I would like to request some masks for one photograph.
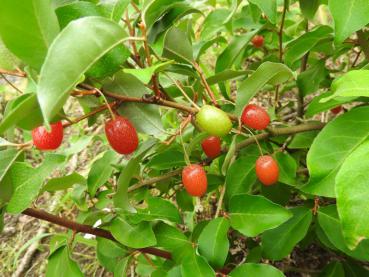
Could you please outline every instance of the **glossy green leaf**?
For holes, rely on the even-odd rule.
[[[185,257],[192,254],[193,250],[192,242],[188,240],[188,239],[181,231],[174,227],[161,222],[155,226],[154,230],[157,242],[157,247],[161,247],[170,252],[171,252],[175,261],[178,262],[182,261]]]
[[[249,237],[253,237],[267,230],[277,227],[287,221],[292,215],[290,211],[270,201],[264,197],[257,195],[240,194],[232,197],[229,206],[229,211],[230,221],[232,228]]]
[[[236,107],[235,114],[240,115],[244,107],[251,99],[253,97],[262,89],[264,85],[269,84],[274,85],[282,83],[288,80],[293,77],[293,73],[286,65],[279,63],[267,62],[262,63],[253,74],[240,84],[237,95],[236,103]]]
[[[306,149],[310,148],[316,136],[318,135],[319,131],[308,131],[310,132],[306,132],[300,133],[295,135],[291,142],[288,144],[288,148],[291,149]]]
[[[192,276],[201,277],[206,277],[215,276],[215,272],[205,260],[203,257],[199,256],[193,251],[192,255],[191,256],[185,258],[181,264],[181,273],[182,277],[194,277]]]
[[[99,187],[100,187],[106,183],[111,176],[113,169],[112,164],[113,164],[117,161],[119,156],[118,156],[116,152],[112,150],[108,150],[110,151],[106,151],[102,157],[94,162],[91,167],[87,180],[88,191],[91,196],[95,195]]]
[[[265,264],[245,263],[247,264],[242,264],[242,265],[235,268],[229,275],[231,277],[235,277],[254,276],[258,276],[279,277],[284,277],[285,275],[280,271],[276,268],[270,265]]]
[[[63,165],[65,161],[65,157],[61,155],[53,154],[48,154],[43,163],[39,167],[35,168],[32,167],[26,163],[17,163],[13,165],[10,172],[13,185],[14,185],[14,191],[12,197],[9,202],[7,206],[7,210],[9,213],[16,214],[21,212],[30,206],[32,202],[36,199],[41,189],[43,183],[46,177],[50,176],[54,169]]]
[[[312,212],[310,208],[304,207],[298,207],[290,210],[293,215],[289,220],[278,227],[267,231],[263,233],[262,237],[262,241],[263,253],[266,258],[274,260],[280,260],[289,255],[297,243],[299,243],[306,235],[309,229],[312,218]]]
[[[175,60],[180,63],[186,63],[191,64],[193,60],[193,52],[191,43],[189,40],[187,35],[181,30],[177,28],[173,27],[166,33],[164,40],[164,44],[163,57]]]
[[[49,0],[39,1],[41,0],[28,0],[25,2],[21,0],[5,0],[1,2],[0,17],[0,35],[7,48],[27,64],[39,70],[41,68],[49,47],[59,31],[59,27],[57,18],[52,8]]]
[[[315,46],[324,40],[332,38],[332,33],[333,31],[331,27],[324,25],[317,27],[314,29],[293,40],[287,44],[286,49],[285,58],[286,64],[290,65],[290,66],[294,64],[297,60],[299,60],[309,51]]]
[[[241,36],[235,36],[231,42],[229,44],[218,57],[216,62],[215,71],[217,73],[221,72],[232,67],[234,64],[236,60],[247,46],[252,38],[258,31],[259,30],[253,30],[255,31],[248,32],[245,34]]]
[[[184,156],[182,152],[178,150],[174,149],[169,149],[152,157],[148,163],[147,166],[150,168],[159,170],[170,169],[174,167],[180,166],[184,166],[185,165]]]
[[[118,24],[102,17],[93,17],[93,16],[76,20],[67,26],[55,39],[51,46],[41,70],[37,93],[38,98],[45,121],[48,122],[57,114],[67,100],[69,91],[78,83],[82,76],[96,61],[113,48],[128,39],[125,32]]]
[[[300,8],[304,16],[309,19],[313,19],[315,14],[321,3],[321,0],[299,0]]]
[[[369,23],[369,4],[367,0],[348,0],[344,1],[338,0],[329,0],[329,9],[332,15],[334,20],[335,30],[335,40],[338,44],[342,42],[354,32],[360,29]]]
[[[307,165],[310,175],[310,179],[308,184],[301,189],[308,193],[329,197],[335,197],[335,181],[336,175],[341,166],[349,155],[362,143],[368,138],[369,132],[369,107],[358,107],[338,117],[326,125],[322,131],[318,135],[315,139],[307,155]]]
[[[119,113],[128,118],[133,124],[138,131],[146,134],[153,135],[158,135],[162,133],[163,129],[160,115],[158,107],[153,105],[147,105],[140,103],[126,103],[120,106]],[[152,92],[141,82],[135,77],[126,73],[120,72],[115,75],[113,80],[107,81],[104,85],[104,89],[105,89],[118,95],[121,95],[133,97],[137,97],[142,98],[145,94],[149,94]]]
[[[338,262],[331,262],[325,267],[319,276],[320,277],[345,277],[344,267],[343,267],[342,263]]]
[[[337,79],[332,83],[331,88],[333,95],[324,99],[320,101],[322,102],[328,101],[333,98],[342,97],[357,97],[362,96],[369,97],[369,70],[354,70],[345,74],[341,77]]]
[[[350,250],[347,246],[344,238],[342,232],[342,228],[335,205],[331,205],[329,206],[321,207],[318,212],[318,222],[322,229],[327,239],[338,249],[348,255],[357,259],[365,261],[369,261],[369,254],[367,250],[369,246],[369,240],[362,241],[359,245],[355,250]]]
[[[249,0],[249,2],[255,5],[266,15],[268,20],[273,24],[275,24],[277,19],[277,1],[275,0],[263,1],[265,0]]]
[[[291,185],[295,185],[296,183],[296,178],[297,164],[295,160],[292,156],[287,153],[277,152],[275,155],[275,157],[279,167],[279,177],[278,181],[285,184]]]
[[[252,187],[256,180],[255,165],[256,159],[259,157],[255,156],[247,156],[245,157],[239,157],[230,167],[227,172],[226,177],[226,195],[227,199],[231,199],[233,195],[244,193],[249,193]]]
[[[127,222],[124,218],[120,217],[116,217],[111,223],[109,228],[112,234],[116,240],[126,246],[134,248],[142,248],[152,246],[156,244],[156,239],[150,223],[146,222],[142,222],[136,225],[133,225]]]
[[[153,26],[156,21],[160,19],[162,15],[166,13],[171,7],[171,6],[177,2],[181,2],[184,0],[155,0],[148,2],[148,3],[144,8],[142,12],[142,16],[147,29],[149,29]]]
[[[362,240],[369,239],[369,219],[366,212],[368,209],[367,200],[369,196],[369,173],[368,169],[369,163],[368,157],[369,153],[369,142],[366,141],[355,149],[345,160],[337,174],[336,179],[336,186],[337,206],[343,233],[346,243],[350,249],[354,249]]]
[[[71,259],[69,250],[67,246],[61,246],[56,250],[49,256],[47,266],[46,273],[46,277],[62,277],[67,276],[80,277],[84,276],[80,269],[78,265],[75,261]]]
[[[175,61],[165,61],[167,62],[158,63],[152,66],[138,69],[131,69],[129,68],[123,69],[123,72],[130,74],[134,76],[142,82],[142,83],[147,84],[149,83],[151,79],[153,74],[164,70]]]
[[[228,220],[224,218],[217,218],[210,221],[205,227],[202,231],[198,240],[198,247],[199,253],[203,256],[208,260],[209,264],[216,268],[221,268],[224,264],[228,255],[229,247],[229,243],[227,235],[230,225]]]
[[[42,187],[42,192],[44,191],[55,192],[53,191],[64,190],[70,188],[75,184],[79,184],[83,185],[87,183],[86,179],[81,175],[75,172],[72,172],[74,173],[68,175],[51,179]]]
[[[130,3],[130,0],[108,0],[101,3],[99,4],[107,10],[109,11],[110,15],[110,19],[115,20],[113,21],[119,22],[123,16],[124,12]]]

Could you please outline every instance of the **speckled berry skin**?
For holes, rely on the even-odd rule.
[[[202,141],[201,145],[203,150],[207,157],[214,159],[214,158],[218,157],[221,153],[221,141],[219,137],[214,136],[210,136],[208,137]]]
[[[251,41],[254,47],[257,48],[261,48],[264,44],[264,37],[260,35],[255,35],[252,39]]]
[[[270,122],[270,118],[267,112],[262,108],[256,105],[250,104],[246,106],[245,107],[241,116],[241,120],[243,124],[250,128],[252,128],[258,130],[263,130],[268,126]]]
[[[138,136],[135,128],[129,120],[123,117],[117,115],[114,119],[107,121],[105,125],[105,133],[109,143],[113,149],[117,152],[121,154],[127,155],[133,153],[137,149],[139,141],[138,140]]]
[[[277,163],[272,157],[268,155],[263,155],[265,156],[261,156],[257,159],[255,168],[256,170],[256,174],[260,182],[266,186],[269,186],[274,184],[278,181],[279,175],[279,168]]]
[[[193,164],[195,165],[189,165],[184,168],[182,172],[182,182],[187,192],[192,196],[197,196],[199,197],[205,194],[207,189],[207,178],[206,173],[203,167],[199,165]]]
[[[51,130],[49,133],[44,126],[40,126],[32,130],[32,134],[33,144],[40,150],[54,150],[58,148],[61,144],[63,139],[63,126],[61,122],[60,121],[53,124],[50,124]]]
[[[336,107],[331,109],[330,111],[334,114],[336,115],[340,113],[343,109],[343,107],[342,106],[338,106]]]

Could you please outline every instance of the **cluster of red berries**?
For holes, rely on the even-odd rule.
[[[119,153],[127,155],[133,153],[137,149],[138,145],[138,136],[135,128],[129,120],[123,117],[116,115],[114,119],[107,121],[105,125],[105,132],[109,143],[114,150]],[[63,126],[60,121],[51,125],[51,129],[49,133],[44,126],[40,126],[36,128],[32,131],[33,144],[40,150],[54,150],[58,148],[61,144],[63,139]]]
[[[207,189],[207,179],[205,171],[201,165],[187,165],[182,172],[182,182],[187,192],[193,196],[201,196],[205,194]],[[267,186],[275,184],[278,180],[279,176],[279,168],[277,163],[270,155],[263,155],[258,158],[255,165],[256,175],[261,183]],[[256,105],[250,104],[245,107],[241,116],[241,122],[246,126],[258,130],[263,130],[270,124],[270,118],[267,112],[262,108]],[[202,141],[201,145],[203,150],[207,157],[213,159],[221,154],[221,139],[216,136],[210,136]]]

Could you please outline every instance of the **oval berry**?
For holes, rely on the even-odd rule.
[[[138,136],[135,128],[129,120],[125,118],[120,116],[116,116],[115,119],[112,119],[106,122],[105,127],[105,133],[109,143],[113,149],[117,152],[121,154],[126,154],[124,155],[130,154],[136,150],[138,146]]]
[[[264,37],[260,35],[255,35],[252,39],[251,41],[253,45],[255,48],[259,48],[263,46],[264,42]]]
[[[228,134],[232,128],[232,123],[230,119],[226,113],[222,110],[213,106],[207,105],[203,105],[199,111],[196,115],[196,122],[200,129],[211,135],[220,137],[224,136]]]
[[[343,107],[342,106],[338,106],[336,107],[331,109],[330,111],[334,114],[335,114],[335,115],[340,113],[343,109]]]
[[[53,124],[50,124],[51,130],[49,133],[44,126],[40,126],[32,130],[32,135],[33,143],[36,147],[37,148],[41,150],[54,150],[58,148],[61,144],[63,139],[63,126],[61,122],[62,121],[60,121]]]
[[[246,106],[245,105],[241,118],[242,123],[247,126],[254,129],[258,130],[262,130],[266,128],[270,122],[270,118],[267,112],[262,108],[256,105],[250,104]]]
[[[214,136],[210,136],[202,141],[201,146],[207,157],[211,158],[215,158],[221,154],[221,141],[219,137]]]
[[[202,166],[198,165],[188,165],[183,169],[182,174],[182,182],[187,192],[192,196],[199,196],[199,197],[205,194],[207,189],[207,178],[206,173]]]
[[[261,183],[267,186],[275,184],[278,180],[279,176],[279,168],[277,163],[271,156],[266,155],[262,156],[261,156],[257,159],[255,168],[256,170],[256,174],[258,178]]]

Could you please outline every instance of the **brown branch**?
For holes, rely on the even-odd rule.
[[[135,41],[131,41],[130,43],[132,47],[133,51],[133,55],[134,60],[138,66],[142,68],[143,66],[142,62],[141,61],[140,56],[137,49],[136,43]],[[132,26],[130,20],[128,12],[128,8],[125,13],[125,22],[128,28],[130,35],[130,36],[134,37],[135,35],[135,30]]]
[[[22,213],[29,216],[39,219],[44,220],[49,222],[72,230],[78,233],[83,233],[90,234],[107,239],[111,240],[116,242],[117,241],[109,231],[99,228],[95,228],[89,225],[82,224],[48,213],[48,212],[31,208],[29,208],[22,212]],[[167,259],[171,259],[171,253],[166,251],[150,247],[145,248],[136,249],[140,252],[150,254]]]
[[[304,112],[304,97],[303,93],[299,88],[297,98],[297,117],[299,118],[303,118]],[[306,71],[307,67],[308,58],[309,56],[309,52],[307,52],[303,57],[301,62],[300,73],[300,74],[305,71]],[[306,21],[305,32],[308,32],[308,20]]]
[[[282,62],[283,60],[283,31],[285,20],[286,12],[287,10],[288,0],[284,0],[283,12],[282,13],[281,25],[278,33],[279,45],[279,61]]]
[[[194,67],[198,73],[200,77],[201,81],[211,100],[216,107],[219,107],[219,104],[218,104],[214,94],[209,85],[203,72],[201,68],[197,63],[196,61],[192,61],[194,62],[192,63]]]
[[[365,34],[362,30],[358,30],[360,31],[357,31],[357,35],[359,44],[367,60],[369,61],[369,43],[365,36]]]
[[[11,71],[3,69],[0,69],[0,73],[2,74],[14,76],[21,77],[25,77],[28,75],[24,72],[20,71]]]

